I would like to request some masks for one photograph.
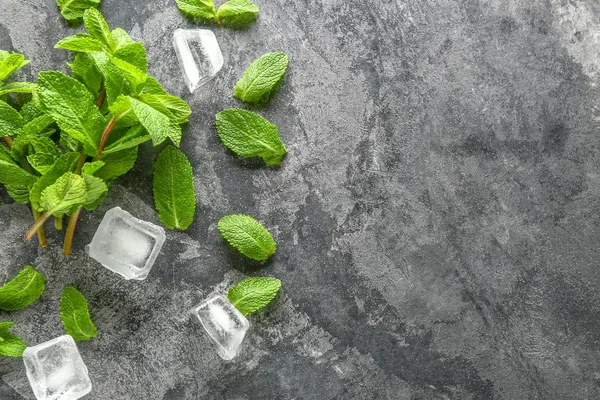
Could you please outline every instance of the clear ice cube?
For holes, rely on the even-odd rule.
[[[79,353],[75,342],[71,336],[64,335],[38,345],[26,348],[23,354],[23,359],[30,384],[35,395],[38,400],[74,400],[80,398],[91,392],[92,385],[88,375],[88,371]]]
[[[223,65],[223,57],[219,45],[213,32],[209,30],[201,29],[188,30],[182,29],[177,29],[174,33],[173,42],[186,83],[191,93],[214,77],[221,69]]]
[[[127,279],[143,280],[147,277],[165,241],[165,233],[162,228],[151,223],[139,220],[117,206],[107,211],[92,240],[88,247],[89,255],[108,269]]]
[[[216,349],[219,356],[225,360],[230,360],[235,357],[249,327],[249,322],[231,303],[224,295],[216,295],[205,300],[193,309],[193,313],[199,320],[210,338]]]

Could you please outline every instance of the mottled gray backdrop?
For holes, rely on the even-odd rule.
[[[57,302],[63,286],[73,284],[87,296],[100,336],[79,346],[94,385],[90,399],[237,399],[592,399],[600,397],[600,275],[598,271],[600,224],[600,91],[600,4],[595,0],[384,0],[380,1],[316,0],[255,0],[261,10],[259,21],[243,32],[213,26],[226,62],[218,76],[192,96],[186,91],[171,44],[172,31],[180,27],[195,27],[181,16],[172,0],[104,0],[102,9],[112,27],[121,26],[148,47],[151,71],[172,93],[184,96],[194,111],[181,146],[193,164],[198,208],[195,222],[186,232],[169,232],[166,245],[147,281],[126,282],[88,258],[84,251],[106,209],[118,205],[140,218],[156,222],[150,178],[157,151],[146,143],[134,170],[116,182],[101,209],[81,216],[73,257],[61,256],[62,235],[49,233],[49,248],[41,250],[21,237],[31,223],[28,208],[6,200],[0,208],[0,281],[11,278],[24,264],[32,264],[48,276],[48,288],[40,300],[25,310],[0,315],[15,322],[15,330],[30,346],[62,334]],[[260,161],[239,159],[224,149],[214,129],[214,114],[222,109],[245,106],[231,96],[234,84],[249,63],[267,51],[287,51],[291,65],[280,91],[260,113],[277,125],[290,153],[280,168],[266,168]],[[253,317],[242,353],[232,363],[220,360],[198,327],[186,318],[185,311],[216,288],[221,290],[247,275],[274,275],[283,281],[282,295],[268,311]],[[33,61],[20,76],[33,80],[40,70],[64,68],[71,55],[52,47],[59,39],[76,31],[66,26],[52,0],[0,0],[0,47],[25,53]],[[250,213],[265,224],[278,242],[278,253],[265,265],[252,264],[225,246],[216,229],[217,220],[226,213]],[[31,399],[21,359],[0,359],[0,399]]]

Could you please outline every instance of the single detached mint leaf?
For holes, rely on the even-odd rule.
[[[22,339],[15,335],[8,332],[9,329],[11,329],[14,323],[12,322],[0,322],[0,354],[11,357],[21,357],[26,347]]]
[[[12,82],[0,87],[0,96],[10,93],[31,93],[35,87],[35,83],[23,82]]]
[[[56,2],[62,15],[65,19],[69,21],[73,21],[78,20],[82,18],[86,9],[91,8],[97,8],[100,4],[101,0],[57,0]]]
[[[46,277],[37,271],[31,266],[25,266],[18,274],[17,276],[0,288],[0,309],[9,311],[18,310],[26,307],[35,301],[41,296],[45,289]]]
[[[88,340],[97,336],[97,330],[90,317],[87,300],[78,290],[71,286],[66,286],[63,291],[60,298],[60,311],[61,321],[66,332],[76,341],[83,341]]]
[[[215,20],[216,16],[215,6],[213,0],[175,0],[177,6],[186,16],[197,19],[204,20]]]
[[[258,6],[247,0],[231,0],[222,4],[217,11],[217,21],[222,25],[240,29],[250,25],[256,18],[259,12]]]
[[[239,81],[236,83],[233,96],[253,106],[261,106],[266,104],[278,87],[288,67],[288,56],[282,52],[275,52],[265,54],[250,64]]]
[[[104,44],[100,41],[87,34],[76,34],[76,35],[64,38],[58,42],[55,46],[56,49],[63,49],[72,51],[85,53],[94,52],[99,52],[104,50]]]
[[[286,148],[279,138],[277,127],[258,115],[252,112],[240,109],[227,109],[216,114],[216,125],[219,136],[226,146],[240,156],[247,157],[260,156],[268,164],[281,164],[284,155],[288,152]]]
[[[190,226],[194,218],[196,203],[193,181],[193,177],[192,168],[186,156],[179,150],[172,146],[167,146],[159,155],[158,159],[155,166],[153,184],[153,189],[155,204],[161,221],[167,228],[171,229],[175,228],[185,230]]]
[[[0,50],[0,82],[5,80],[8,78],[21,68],[28,64],[29,64],[29,60],[25,60],[24,55],[16,53],[8,53],[10,52]]]
[[[279,279],[267,277],[252,277],[243,280],[228,291],[228,298],[233,305],[245,316],[261,309],[268,305],[277,295],[281,287],[281,282]]]
[[[42,105],[48,114],[52,116],[62,130],[84,144],[86,153],[91,156],[95,155],[99,140],[106,124],[104,118],[96,106],[94,97],[81,82],[57,71],[39,72],[36,92]]]
[[[66,153],[59,158],[47,172],[37,179],[33,185],[30,192],[30,199],[33,208],[39,211],[44,211],[40,204],[41,195],[43,190],[56,182],[58,178],[62,176],[66,173],[73,170],[79,158],[80,154],[75,152],[69,152],[71,153]]]
[[[90,36],[104,44],[108,48],[112,50],[114,46],[111,33],[107,23],[101,12],[94,8],[89,8],[84,12],[83,17],[84,25]]]
[[[40,203],[43,209],[49,214],[59,217],[71,212],[73,209],[86,203],[87,199],[87,188],[85,180],[79,175],[69,172],[62,176],[53,184],[44,189],[41,195]]]
[[[218,229],[225,240],[247,257],[260,261],[265,260],[276,252],[276,244],[271,235],[260,223],[250,216],[244,215],[226,215],[218,223]]]

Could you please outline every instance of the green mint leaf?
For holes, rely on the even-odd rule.
[[[25,60],[24,55],[16,53],[9,53],[6,51],[0,51],[0,82],[5,80],[8,78],[21,68],[28,64],[29,64],[29,60]]]
[[[95,105],[95,98],[82,83],[59,72],[39,72],[36,92],[39,96],[40,102],[48,114],[52,116],[62,130],[84,144],[86,153],[91,156],[95,155],[99,140],[106,124],[105,119]]]
[[[31,122],[33,120],[45,114],[42,111],[38,109],[33,101],[29,102],[24,104],[20,110],[19,112],[22,116],[25,123]],[[33,88],[34,90],[35,88],[35,84]]]
[[[109,106],[115,102],[119,96],[123,95],[125,96],[133,94],[128,81],[124,76],[120,69],[115,66],[110,60],[106,54],[102,53],[90,53],[90,55],[94,60],[96,65],[104,77],[104,81],[106,90],[106,99]]]
[[[7,192],[12,199],[16,202],[22,204],[29,204],[29,200],[30,194],[28,186],[20,185],[13,186],[7,185],[5,187]]]
[[[252,277],[243,280],[228,291],[228,300],[245,316],[255,312],[267,306],[277,295],[281,287],[281,282],[279,279],[267,277]]]
[[[12,157],[10,153],[5,146],[0,145],[0,183],[5,185],[28,186],[34,184],[38,178],[20,167]]]
[[[31,266],[25,266],[18,274],[15,278],[3,285],[0,289],[0,309],[9,311],[18,310],[26,307],[35,301],[41,296],[45,289],[46,277],[37,271]]]
[[[83,19],[84,25],[90,36],[95,39],[99,41],[103,44],[108,48],[112,50],[114,46],[111,33],[108,25],[106,21],[101,12],[94,8],[88,8],[83,15]]]
[[[275,253],[276,249],[276,244],[271,235],[260,223],[250,216],[244,215],[226,215],[218,223],[218,228],[222,236],[227,242],[246,256],[258,261],[263,261]]]
[[[122,47],[117,50],[113,53],[115,57],[128,63],[134,66],[143,73],[147,73],[148,64],[146,50],[141,42],[134,42],[133,43]]]
[[[154,145],[158,145],[168,138],[172,140],[176,146],[179,146],[182,134],[181,127],[176,123],[167,115],[162,113],[158,110],[143,102],[133,98],[129,98],[131,105],[133,111],[139,120],[141,124],[147,131],[151,137]]]
[[[166,94],[141,94],[138,98],[145,103],[166,114],[176,123],[181,124],[188,122],[192,111],[188,104],[185,101],[178,97]]]
[[[93,8],[97,8],[100,4],[101,0],[56,0],[57,6],[58,6],[62,16],[68,21],[73,21],[80,20],[83,16],[86,9]]]
[[[216,125],[219,136],[226,146],[240,156],[247,157],[260,156],[268,164],[280,164],[287,150],[279,137],[277,127],[258,115],[249,111],[238,109],[227,109],[216,114]]]
[[[118,68],[125,77],[129,83],[130,88],[133,90],[134,94],[139,94],[143,88],[146,82],[148,75],[135,66],[119,58],[115,57],[109,57],[110,61]]]
[[[63,291],[60,298],[60,311],[61,321],[66,332],[76,341],[81,341],[88,340],[97,336],[97,330],[90,317],[87,300],[78,290],[71,286],[66,286]]]
[[[63,176],[66,173],[72,171],[75,167],[80,155],[79,153],[73,152],[66,153],[59,158],[47,172],[37,179],[33,185],[30,192],[30,200],[33,208],[39,211],[44,211],[40,204],[42,194],[43,190],[55,183],[59,177]]]
[[[0,96],[10,93],[30,93],[35,89],[35,84],[27,82],[13,82],[0,87]]]
[[[80,146],[80,142],[73,138],[67,134],[65,132],[61,131],[60,136],[60,145],[68,152],[76,152],[81,148]]]
[[[26,347],[26,346],[21,338],[7,331],[13,326],[14,322],[0,322],[0,354],[11,357],[21,357]]]
[[[58,42],[55,46],[56,49],[62,49],[79,52],[85,53],[94,52],[99,52],[104,50],[104,44],[100,41],[87,34],[76,34],[76,35],[64,38]]]
[[[90,56],[86,54],[77,54],[74,59],[73,63],[69,64],[73,77],[85,85],[95,98],[97,98],[102,87],[103,77]]]
[[[142,94],[168,95],[168,93],[156,79],[150,76],[149,76],[144,87],[142,91]]]
[[[0,99],[0,136],[13,136],[19,133],[24,124],[23,119],[20,113],[15,109],[5,102]]]
[[[101,179],[91,175],[83,173],[82,176],[85,182],[87,195],[85,202],[83,205],[87,210],[92,210],[96,209],[99,204],[103,201],[106,196],[108,192],[108,187],[105,182]]]
[[[193,174],[191,165],[185,155],[178,149],[172,146],[168,146],[160,153],[155,165],[153,183],[153,189],[155,205],[161,221],[167,228],[172,229],[176,228],[183,230],[187,229],[193,221],[196,207],[196,202],[193,181]]]
[[[70,213],[76,208],[85,204],[87,200],[87,188],[85,180],[79,175],[68,172],[56,180],[56,182],[43,190],[40,199],[40,204],[47,213],[57,217]]]
[[[138,146],[142,143],[151,140],[151,136],[147,134],[145,130],[141,124],[137,124],[128,129],[126,133],[122,136],[118,138],[113,142],[106,147],[103,152],[104,155],[113,153]]]
[[[14,139],[11,152],[16,159],[24,157],[28,151],[30,142],[34,139],[46,135],[47,129],[55,121],[49,115],[43,114],[42,115],[25,124],[21,130],[21,133]]]
[[[44,174],[62,154],[53,141],[46,137],[42,136],[40,137],[36,137],[30,140],[30,143],[36,153],[28,155],[27,159],[33,168],[37,170],[40,174]]]
[[[202,20],[215,20],[216,16],[215,6],[213,0],[175,0],[177,6],[186,16],[197,19]]]
[[[138,147],[133,147],[124,150],[109,154],[103,154],[102,161],[104,161],[105,165],[97,171],[94,175],[109,184],[118,177],[126,173],[134,166],[138,153]]]
[[[240,29],[248,26],[255,20],[259,12],[258,6],[247,0],[231,0],[222,4],[217,11],[217,19],[222,25]]]
[[[101,168],[106,164],[102,161],[95,161],[91,162],[86,162],[82,168],[82,174],[93,175]]]
[[[261,106],[266,104],[278,87],[288,67],[288,56],[282,52],[275,52],[265,54],[250,64],[239,81],[236,83],[233,96],[253,106]]]

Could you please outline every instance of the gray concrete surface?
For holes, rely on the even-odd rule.
[[[255,0],[261,9],[259,21],[244,32],[213,27],[222,48],[226,64],[217,78],[193,95],[186,93],[171,45],[171,34],[177,27],[194,27],[180,15],[172,0],[104,0],[102,9],[112,27],[121,26],[147,45],[151,71],[171,92],[182,95],[195,110],[180,147],[193,161],[198,207],[196,220],[187,232],[169,232],[166,246],[146,282],[125,282],[86,257],[84,251],[105,211],[116,204],[145,220],[157,221],[151,193],[151,170],[157,150],[145,145],[134,171],[118,180],[101,209],[81,217],[73,258],[60,256],[61,235],[50,233],[50,248],[42,250],[20,238],[31,222],[28,208],[6,201],[0,208],[0,278],[4,282],[28,262],[48,275],[48,290],[34,306],[0,317],[16,321],[15,331],[32,345],[63,333],[58,314],[58,295],[66,284],[76,285],[87,297],[100,334],[95,340],[79,344],[95,387],[89,399],[514,399],[597,399],[600,395],[600,275],[598,269],[600,225],[599,91],[600,47],[600,5],[594,0],[431,0],[379,1]],[[242,106],[230,93],[245,66],[265,52],[279,50],[290,54],[290,68],[280,91],[261,114],[277,125],[290,153],[281,168],[269,168],[254,160],[241,160],[226,151],[215,133],[214,114],[225,108]],[[254,317],[241,356],[231,363],[220,360],[196,325],[185,319],[185,311],[217,287],[224,288],[247,275],[272,275],[283,280],[282,295],[268,311]],[[33,79],[40,70],[64,68],[69,54],[52,48],[59,39],[75,31],[65,25],[51,0],[2,0],[0,15],[0,47],[23,52],[33,61],[22,76]],[[247,262],[224,244],[215,227],[223,214],[243,212],[255,216],[269,228],[280,245],[274,259],[262,266]],[[21,360],[1,358],[0,399],[31,399]]]

